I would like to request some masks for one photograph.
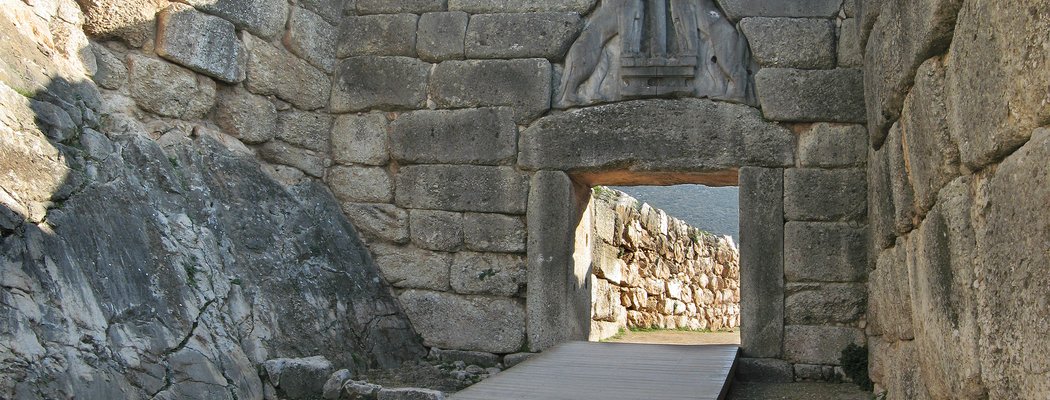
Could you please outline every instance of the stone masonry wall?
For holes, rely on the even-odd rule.
[[[1047,398],[1050,394],[1050,303],[1046,294],[1050,283],[1050,132],[1046,128],[1050,123],[1050,50],[1050,1],[997,2],[968,0],[872,1],[857,1],[859,12],[856,35],[864,45],[865,77],[869,130],[868,167],[870,238],[869,322],[870,372],[879,392],[886,392],[889,399],[968,399]]]
[[[621,328],[643,328],[717,330],[737,328],[740,320],[739,252],[729,236],[718,237],[691,226],[622,192],[603,187],[594,189],[590,208],[593,216],[592,299],[593,297],[591,340],[601,340],[617,334]]]
[[[704,28],[742,32],[751,53],[739,88],[754,88],[757,105],[693,98],[635,99],[566,110],[552,109],[568,51],[595,16],[597,0],[494,1],[482,0],[296,0],[210,1],[8,0],[12,6],[4,29],[18,29],[22,36],[41,35],[42,56],[4,40],[5,59],[35,62],[56,54],[80,61],[82,70],[63,79],[89,79],[99,95],[77,93],[42,67],[5,67],[3,79],[19,94],[33,95],[49,84],[62,94],[44,98],[34,111],[56,143],[81,142],[81,123],[104,135],[145,137],[163,144],[213,136],[232,152],[260,165],[266,179],[291,188],[325,186],[368,246],[370,254],[354,266],[377,265],[397,300],[372,302],[376,309],[355,310],[354,331],[392,340],[367,352],[379,364],[383,353],[409,358],[421,351],[397,310],[400,306],[425,346],[501,354],[542,350],[565,340],[586,339],[590,328],[589,263],[577,263],[571,250],[575,231],[593,184],[739,183],[742,211],[757,210],[741,220],[742,375],[777,380],[824,378],[846,344],[863,342],[867,248],[855,244],[865,241],[864,102],[855,26],[861,26],[852,1],[812,0],[804,3],[700,0],[723,23]],[[322,220],[317,216],[291,220],[264,194],[283,190],[269,184],[236,186],[243,169],[217,170],[209,187],[225,196],[220,203],[200,199],[194,207],[250,213],[231,218],[248,249],[280,251],[281,266],[304,265],[314,269],[284,271],[323,276],[340,257],[331,241],[356,235],[343,228],[319,233],[292,224],[303,240],[275,246],[254,238],[286,221]],[[306,302],[283,332],[314,331],[353,307],[331,295],[303,289],[294,292]],[[27,202],[5,200],[16,214],[42,220],[49,196]],[[385,286],[372,280],[368,290],[335,291],[386,299]],[[311,355],[292,341],[280,351],[298,356]],[[159,168],[145,158],[130,162],[151,173]],[[303,207],[325,203],[312,195],[297,198]],[[184,282],[197,269],[173,268]],[[279,334],[252,326],[253,338]],[[4,189],[21,194],[20,176]],[[319,282],[324,278],[289,278],[280,282]],[[192,254],[191,246],[169,248],[173,254]],[[193,198],[202,185],[191,185],[182,192]],[[719,71],[716,54],[704,71]],[[261,207],[272,211],[265,217],[251,213]],[[151,380],[149,390],[171,388]],[[250,278],[268,277],[268,271],[253,271]],[[187,305],[208,305],[209,295]],[[270,315],[249,307],[250,315]]]

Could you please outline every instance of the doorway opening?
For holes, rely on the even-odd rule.
[[[737,186],[716,187],[689,184],[672,186],[594,186],[581,223],[577,226],[574,257],[576,263],[590,263],[591,315],[589,339],[593,341],[680,344],[739,344],[740,308],[739,207]]]

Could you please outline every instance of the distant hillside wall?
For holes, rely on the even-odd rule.
[[[889,399],[1050,399],[1050,225],[1050,104],[1047,89],[1050,85],[1050,0],[1007,1],[924,0],[920,1],[861,1],[859,35],[865,42],[865,81],[870,139],[868,171],[871,260],[868,327],[871,378]]]
[[[740,279],[739,250],[729,236],[718,237],[693,227],[620,191],[599,187],[594,190],[589,210],[593,215],[592,298],[592,317],[591,340],[601,340],[614,335],[622,328],[648,328],[710,330],[734,328],[740,324]]]

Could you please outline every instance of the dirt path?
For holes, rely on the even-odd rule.
[[[628,331],[624,336],[608,340],[606,342],[625,343],[652,344],[669,344],[692,345],[715,344],[740,344],[740,332],[710,332],[670,331],[652,331],[640,332]]]

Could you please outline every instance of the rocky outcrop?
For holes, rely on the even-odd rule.
[[[0,22],[5,38],[0,79],[0,260],[0,398],[159,398],[260,399],[270,390],[256,368],[266,360],[324,355],[334,367],[396,366],[426,353],[353,226],[343,218],[340,205],[320,181],[260,163],[252,150],[211,122],[198,119],[211,109],[218,84],[210,78],[117,43],[88,44],[79,7],[71,1],[59,1],[50,14],[45,3],[3,2]],[[165,54],[190,68],[224,79],[236,79],[236,62],[216,71],[189,42],[165,41]],[[125,26],[106,31],[119,15],[104,16],[96,9],[110,2],[87,2],[89,31],[107,37],[146,32]],[[161,23],[198,23],[171,13]],[[225,23],[184,10],[211,25]],[[107,85],[102,90],[89,78],[93,75]],[[161,36],[179,34],[173,26]],[[128,9],[128,19],[140,15]]]
[[[592,282],[591,340],[598,340],[613,336],[622,328],[647,328],[710,330],[733,329],[740,324],[739,253],[730,236],[718,237],[687,225],[682,221],[614,189],[599,187],[593,190],[591,210],[594,214]]]

